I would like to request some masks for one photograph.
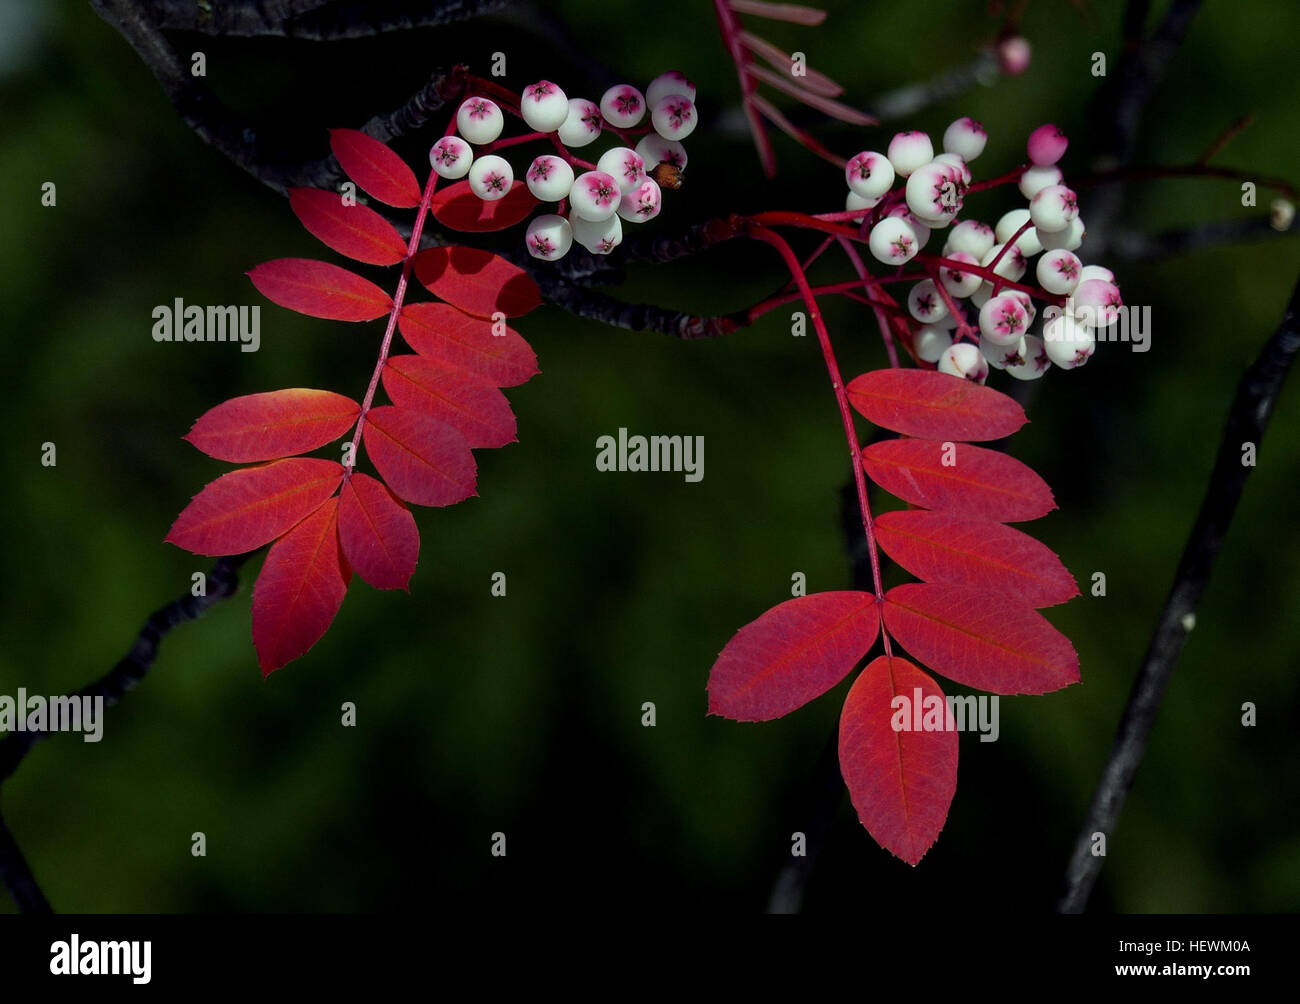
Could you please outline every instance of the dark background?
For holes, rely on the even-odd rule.
[[[820,755],[848,684],[779,722],[747,726],[704,716],[711,661],[736,629],[788,595],[791,573],[805,572],[810,590],[845,588],[850,578],[838,521],[845,446],[814,338],[792,339],[782,311],[723,340],[693,344],[603,327],[546,306],[518,322],[544,373],[508,395],[519,417],[520,443],[479,455],[481,497],[447,510],[418,510],[423,555],[409,594],[379,594],[356,579],[332,629],[307,656],[263,682],[249,637],[250,564],[241,594],[167,640],[149,680],[111,713],[99,746],[63,735],[38,748],[4,789],[4,813],[56,909],[67,911],[318,911],[586,907],[759,911],[805,817]],[[0,301],[8,345],[4,408],[6,567],[0,625],[0,692],[67,693],[108,669],[150,612],[210,565],[161,542],[173,517],[202,485],[227,469],[179,440],[196,416],[229,397],[292,385],[363,392],[381,329],[307,319],[264,302],[242,273],[275,256],[333,257],[298,225],[287,204],[190,133],[128,45],[83,3],[0,3],[0,178]],[[1237,377],[1279,321],[1300,263],[1296,240],[1286,237],[1157,260],[1111,260],[1128,302],[1153,308],[1152,351],[1104,343],[1085,370],[1049,373],[1011,450],[1053,485],[1062,509],[1029,529],[1059,552],[1086,592],[1049,615],[1079,649],[1084,683],[1054,695],[1002,699],[999,742],[963,737],[958,791],[940,841],[914,871],[875,846],[844,798],[808,891],[808,910],[1047,910],[1200,498]],[[1300,387],[1284,394],[1110,850],[1092,908],[1123,911],[1293,911],[1300,902],[1296,655]],[[604,83],[517,16],[337,44],[179,37],[178,48],[207,53],[209,86],[291,149],[323,156],[327,126],[351,126],[403,102],[436,67],[464,61],[481,73],[504,50],[512,88],[545,74],[574,95],[598,97]],[[1148,113],[1137,159],[1186,164],[1244,112],[1258,119],[1219,159],[1252,172],[1295,177],[1300,122],[1294,56],[1300,7],[1259,1],[1205,6]],[[1087,164],[1091,53],[1119,57],[1120,4],[1042,1],[1024,19],[1035,57],[1030,70],[880,128],[818,131],[840,153],[883,147],[897,127],[930,130],[971,113],[991,132],[976,178],[1013,168],[1033,127],[1054,120],[1071,135],[1066,178]],[[840,80],[855,103],[968,61],[999,27],[982,4],[832,3],[825,27],[750,26]],[[582,50],[638,86],[671,67],[695,79],[706,118],[734,107],[737,85],[707,2],[598,6],[576,0],[547,5]],[[714,121],[691,138],[688,183],[652,226],[666,233],[727,210],[840,208],[840,173],[778,136],[779,180],[765,182],[747,137]],[[736,242],[672,267],[633,267],[618,295],[713,314],[752,304],[782,281],[773,254]],[[1167,180],[1132,186],[1124,226],[1152,230],[1246,216],[1236,181]],[[262,348],[152,342],[150,310],[177,297],[199,304],[262,304]],[[705,436],[705,479],[596,472],[594,440],[618,430]],[[828,308],[845,375],[884,364],[873,321],[858,308]],[[967,203],[990,222],[1020,200],[1003,189]],[[398,146],[421,174],[430,134]],[[358,703],[359,727],[340,728],[341,702]],[[1107,597],[1085,595],[1094,570],[1107,573]],[[508,858],[489,856],[492,832],[508,834]],[[1240,726],[1242,701],[1258,704],[1259,727]],[[57,208],[40,207],[41,182],[58,184]],[[492,572],[507,572],[508,597],[489,595]],[[58,467],[39,465],[42,442],[58,444]],[[657,703],[658,727],[641,727],[641,702]],[[192,832],[207,833],[207,857],[190,856]]]

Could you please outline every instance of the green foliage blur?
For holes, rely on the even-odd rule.
[[[310,654],[263,681],[250,641],[251,564],[239,595],[167,639],[149,679],[109,714],[100,745],[61,735],[38,747],[3,791],[3,813],[56,908],[68,912],[490,910],[567,903],[614,910],[759,912],[806,816],[819,758],[848,684],[775,724],[740,725],[704,715],[707,669],[734,631],[789,594],[792,573],[805,572],[810,591],[848,586],[839,501],[847,473],[841,430],[814,338],[793,339],[781,310],[723,340],[692,344],[590,324],[548,306],[518,322],[544,373],[508,395],[519,417],[520,443],[479,454],[481,497],[447,510],[418,510],[423,554],[409,594],[380,594],[356,579],[334,626]],[[7,509],[0,693],[65,694],[109,669],[151,610],[183,592],[208,562],[161,543],[171,520],[196,491],[227,468],[180,441],[197,415],[231,396],[296,385],[363,393],[382,328],[310,320],[264,302],[242,273],[275,256],[334,257],[298,225],[286,201],[233,166],[185,127],[132,49],[83,2],[1,4],[0,289],[7,349],[3,414]],[[986,912],[1048,910],[1199,501],[1237,378],[1278,322],[1300,265],[1300,245],[1291,236],[1162,260],[1112,261],[1128,302],[1152,307],[1152,351],[1105,343],[1084,371],[1048,374],[1012,449],[1055,487],[1061,510],[1028,528],[1060,553],[1086,590],[1098,570],[1109,588],[1049,612],[1080,650],[1083,684],[1053,695],[1002,699],[999,742],[962,736],[958,792],[940,840],[915,870],[878,849],[843,799],[807,894],[808,911],[932,910],[962,900]],[[1300,594],[1300,382],[1285,392],[1171,688],[1091,905],[1097,911],[1294,911],[1300,902],[1297,598]],[[513,87],[545,74],[573,93],[598,97],[605,83],[573,54],[586,53],[637,85],[674,66],[697,81],[706,119],[734,109],[738,87],[705,0],[655,5],[671,32],[639,32],[641,8],[566,0],[546,5],[567,38],[530,8],[486,22],[335,44],[177,36],[179,50],[206,52],[209,85],[284,150],[325,154],[325,130],[398,106],[436,67],[464,61],[483,73],[502,50]],[[1186,164],[1243,113],[1258,117],[1219,159],[1262,175],[1297,176],[1296,4],[1206,4],[1145,119],[1138,161]],[[883,146],[899,126],[932,132],[969,113],[991,133],[976,178],[1013,168],[1033,127],[1053,120],[1071,135],[1066,176],[1087,164],[1092,52],[1119,57],[1121,4],[1038,0],[1024,19],[1035,52],[1031,69],[879,129],[827,126],[818,134],[843,154]],[[833,2],[825,27],[753,26],[839,80],[856,104],[965,62],[997,31],[983,4]],[[744,132],[716,127],[691,137],[688,182],[651,226],[665,233],[724,211],[839,208],[840,173],[777,135],[779,181],[766,183]],[[774,255],[736,241],[678,265],[632,268],[617,296],[713,314],[755,303],[783,281]],[[1149,231],[1245,216],[1235,181],[1171,180],[1133,185],[1125,224]],[[262,304],[262,348],[153,342],[150,311],[179,297],[194,304]],[[705,479],[595,471],[595,439],[618,431],[705,436]],[[828,312],[846,376],[884,363],[871,318],[833,303]],[[992,220],[1019,198],[1000,190],[967,205]],[[399,148],[418,166],[433,132]],[[359,727],[340,727],[342,702],[357,702]],[[1258,705],[1258,727],[1240,726],[1242,702]],[[494,571],[508,575],[507,598],[489,595]],[[44,181],[57,183],[57,207],[39,205]],[[488,853],[495,831],[508,835],[508,857]],[[40,466],[44,442],[57,443],[57,468]],[[191,857],[191,834],[206,833],[207,857]],[[656,703],[657,727],[641,727],[644,701]]]

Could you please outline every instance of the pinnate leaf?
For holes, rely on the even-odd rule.
[[[944,824],[957,784],[958,736],[955,730],[895,730],[894,697],[905,696],[908,725],[913,723],[911,713],[919,689],[923,708],[928,698],[944,702],[943,691],[929,675],[903,658],[881,655],[870,663],[853,683],[842,711],[838,738],[840,769],[861,823],[882,847],[915,866],[935,841]]]
[[[476,464],[464,436],[453,427],[438,421],[417,410],[393,406],[382,406],[371,410],[367,415],[363,435],[366,448],[375,466],[391,490],[399,497],[414,504],[430,506],[449,506],[475,494]]]
[[[461,181],[435,193],[430,208],[434,217],[446,228],[463,232],[487,232],[498,231],[516,225],[531,215],[538,202],[528,190],[524,182],[516,180],[507,194],[499,200],[485,201],[474,194],[467,181]]]
[[[399,330],[410,346],[423,356],[457,369],[496,386],[513,386],[525,382],[538,373],[536,356],[526,340],[502,322],[495,322],[471,315],[449,304],[428,302],[404,305],[398,319]],[[494,324],[501,324],[499,336],[493,332]]]
[[[846,388],[849,399],[856,410],[875,425],[917,438],[939,440],[992,440],[1011,435],[1028,421],[1021,406],[1011,398],[991,388],[933,370],[890,368],[865,373],[852,380]]]
[[[488,318],[499,311],[509,318],[525,314],[541,304],[540,293],[535,282],[521,269],[497,255],[483,249],[456,246],[427,248],[414,257],[414,271],[420,282],[441,299],[475,316]]]
[[[1019,600],[1033,607],[1051,606],[1066,601],[1079,594],[1078,585],[1057,556],[1042,543],[1017,529],[987,520],[971,519],[949,512],[912,510],[883,513],[874,520],[875,538],[897,564],[923,580],[981,587],[994,595]]]
[[[516,441],[516,420],[504,395],[497,388],[468,379],[465,374],[444,367],[419,355],[396,355],[389,358],[382,372],[383,387],[396,405],[421,411],[460,430],[471,448],[497,448]]]
[[[726,645],[711,670],[708,686],[709,712],[739,721],[763,721],[779,718],[826,692],[842,680],[873,645],[880,625],[874,595],[853,590],[816,593],[783,602],[744,627]]]
[[[421,201],[421,191],[414,173],[401,158],[382,142],[360,131],[349,129],[330,129],[330,143],[332,151],[345,172],[361,189],[374,198],[391,206],[402,208],[416,207]]]
[[[257,266],[247,273],[257,289],[270,300],[289,309],[314,317],[346,321],[368,321],[388,313],[392,306],[392,300],[386,292],[370,281],[336,265],[311,259],[286,258],[273,260]]]
[[[265,676],[308,651],[328,628],[342,603],[352,572],[342,554],[337,531],[338,498],[330,498],[276,542],[270,550],[254,587],[252,610],[252,632],[260,667]]]
[[[212,556],[238,554],[251,551],[277,538],[311,513],[333,494],[343,475],[342,464],[327,460],[307,458],[290,458],[230,472],[207,485],[178,516],[166,538],[169,542],[193,553]]]
[[[867,475],[890,493],[923,508],[961,511],[964,515],[1000,521],[1017,521],[1037,518],[1056,508],[1051,490],[1034,471],[1019,461],[999,452],[967,444],[905,438],[872,443],[861,452]]]
[[[982,588],[933,583],[908,583],[894,588],[886,594],[882,610],[886,629],[910,653],[942,675],[965,685],[1000,694],[1043,694],[1079,681],[1079,659],[1070,641],[1033,608]]]
[[[379,589],[406,589],[417,564],[419,548],[419,537],[415,519],[408,509],[378,480],[354,471],[340,492],[338,514],[338,533],[345,557],[362,579]]]
[[[342,395],[324,390],[294,388],[239,397],[217,406],[200,417],[184,438],[201,451],[217,459],[240,463],[282,458],[314,450],[342,436],[355,421],[360,409],[356,402]]]
[[[291,207],[308,231],[335,251],[359,261],[377,265],[392,265],[402,261],[406,253],[406,244],[391,223],[374,210],[359,204],[345,204],[339,194],[314,188],[291,188],[289,194]]]

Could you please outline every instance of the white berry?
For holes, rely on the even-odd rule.
[[[1039,240],[1044,249],[1050,250],[1063,249],[1073,251],[1080,247],[1086,234],[1086,229],[1081,217],[1076,216],[1063,230],[1054,233],[1038,231]]]
[[[1027,169],[1022,175],[1018,184],[1019,190],[1026,199],[1031,199],[1042,189],[1052,185],[1059,185],[1064,178],[1060,169],[1054,166],[1034,166]]]
[[[891,216],[879,221],[871,230],[868,241],[869,251],[881,262],[888,265],[901,265],[912,259],[921,249],[915,232],[909,223],[900,218]]]
[[[569,114],[569,101],[564,91],[555,84],[545,79],[524,88],[521,98],[520,110],[526,124],[535,131],[547,133],[556,131],[562,126]]]
[[[993,344],[1001,346],[1015,345],[1026,332],[1029,324],[1029,319],[1022,303],[1016,298],[1006,293],[990,298],[979,310],[979,325],[981,336]]]
[[[609,254],[621,243],[623,234],[621,220],[616,214],[601,221],[592,221],[576,217],[570,220],[573,230],[573,236],[575,240],[593,254]]]
[[[953,298],[964,298],[970,296],[981,286],[981,278],[977,273],[954,270],[948,267],[941,267],[939,275],[943,286]],[[978,259],[973,254],[963,251],[953,251],[943,255],[948,259],[978,266]]]
[[[568,100],[568,111],[565,119],[558,129],[558,138],[567,148],[578,148],[588,145],[600,136],[602,129],[602,121],[598,105],[586,99],[573,98]]]
[[[964,342],[953,345],[941,354],[937,367],[940,372],[983,384],[987,378],[989,369],[987,361],[977,346]]]
[[[1015,343],[1008,345],[998,345],[981,336],[979,348],[990,366],[995,369],[1002,370],[1025,363],[1024,353],[1026,348],[1025,338],[1021,337]]]
[[[498,155],[484,155],[475,160],[468,173],[468,182],[473,193],[484,201],[494,201],[502,198],[510,192],[514,180],[513,171],[508,161]]]
[[[926,133],[918,131],[910,131],[897,133],[890,141],[887,155],[897,175],[901,177],[907,177],[914,171],[933,160],[934,154],[932,142]]]
[[[577,177],[572,186],[570,194],[570,203],[573,213],[578,217],[593,222],[600,222],[608,219],[616,213],[623,195],[616,178],[604,171],[588,171]]]
[[[912,213],[927,223],[941,223],[950,222],[961,208],[965,187],[961,180],[961,174],[954,166],[942,162],[932,161],[914,170],[907,180],[905,192],[907,205]]]
[[[622,195],[617,213],[624,220],[635,223],[646,222],[656,217],[661,210],[662,196],[660,187],[654,180],[646,178],[634,189]]]
[[[1051,362],[1063,369],[1077,368],[1087,362],[1095,350],[1095,336],[1091,328],[1077,323],[1074,316],[1061,312],[1047,321],[1043,328],[1044,349]]]
[[[529,253],[536,258],[546,260],[553,260],[563,257],[569,250],[573,242],[573,232],[569,221],[561,216],[553,214],[537,216],[528,225],[526,235],[526,243]]]
[[[432,168],[441,178],[452,180],[463,178],[469,171],[474,159],[472,148],[465,140],[457,136],[448,135],[440,139],[431,147],[429,156]]]
[[[637,88],[627,84],[620,84],[609,88],[603,95],[599,104],[602,117],[611,126],[621,129],[631,128],[640,123],[646,112],[646,98]]]
[[[927,362],[936,363],[940,357],[952,344],[952,336],[950,331],[939,325],[922,325],[913,336],[913,349],[918,359]]]
[[[541,202],[557,202],[568,197],[574,181],[575,175],[573,169],[563,158],[553,155],[541,155],[534,160],[527,170],[524,180],[531,194]]]
[[[1026,335],[1023,340],[1024,345],[1021,352],[1024,361],[1020,364],[1006,366],[1005,372],[1017,379],[1024,381],[1036,379],[1042,376],[1050,367],[1051,363],[1046,353],[1042,339],[1032,335]]]
[[[909,292],[907,299],[908,310],[912,317],[923,324],[936,324],[948,317],[950,312],[946,302],[939,292],[933,280],[927,278],[915,284]]]
[[[504,125],[504,117],[498,105],[489,99],[481,97],[471,97],[461,104],[457,113],[457,130],[467,141],[476,145],[491,143],[499,137]]]
[[[1046,253],[1039,261],[1036,268],[1036,276],[1043,289],[1053,294],[1067,294],[1072,293],[1081,280],[1083,271],[1080,261],[1072,252],[1062,249],[1058,249]]]
[[[951,252],[962,251],[980,259],[992,248],[995,242],[993,229],[986,224],[976,220],[965,220],[956,224],[949,233],[944,249],[944,256],[951,256]]]
[[[671,95],[684,95],[694,103],[696,95],[696,88],[682,72],[674,70],[665,73],[654,79],[647,88],[645,96],[648,107],[654,107],[664,98]]]
[[[864,199],[881,198],[893,185],[895,178],[895,171],[893,165],[885,155],[871,151],[863,151],[851,158],[846,166],[845,174],[847,183],[851,191]]]
[[[1006,243],[1026,224],[1030,223],[1030,212],[1026,209],[1017,209],[1009,212],[1000,218],[995,227],[995,235],[997,242]],[[1031,257],[1043,250],[1034,226],[1028,226],[1016,241],[1016,246],[1026,257]]]
[[[682,94],[671,94],[661,99],[654,107],[651,116],[652,126],[659,135],[667,139],[680,141],[690,135],[697,125],[697,115],[695,107],[690,98]]]
[[[1029,212],[1035,227],[1040,233],[1056,233],[1064,230],[1078,214],[1077,197],[1074,191],[1063,185],[1052,185],[1041,190],[1031,199]]]
[[[626,147],[615,147],[605,152],[597,162],[597,170],[610,174],[618,180],[621,191],[625,194],[637,188],[647,178],[644,159],[633,149]]]
[[[685,169],[688,159],[685,147],[679,142],[664,138],[653,132],[643,137],[636,145],[635,152],[641,156],[645,164],[652,168],[661,163],[667,163],[681,170]]]
[[[982,125],[971,117],[963,117],[950,124],[945,131],[942,140],[942,147],[945,152],[958,154],[967,162],[974,160],[983,152],[987,139],[987,134]]]

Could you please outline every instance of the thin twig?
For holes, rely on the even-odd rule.
[[[1103,834],[1108,841],[1113,837],[1118,819],[1134,779],[1168,684],[1195,620],[1195,614],[1253,465],[1245,464],[1242,450],[1250,443],[1257,451],[1288,372],[1300,346],[1300,284],[1298,280],[1281,324],[1239,383],[1201,508],[1186,544],[1170,592],[1130,694],[1113,745],[1078,837],[1066,874],[1064,891],[1056,907],[1059,913],[1080,913],[1085,908],[1105,858],[1094,854],[1095,834]]]

